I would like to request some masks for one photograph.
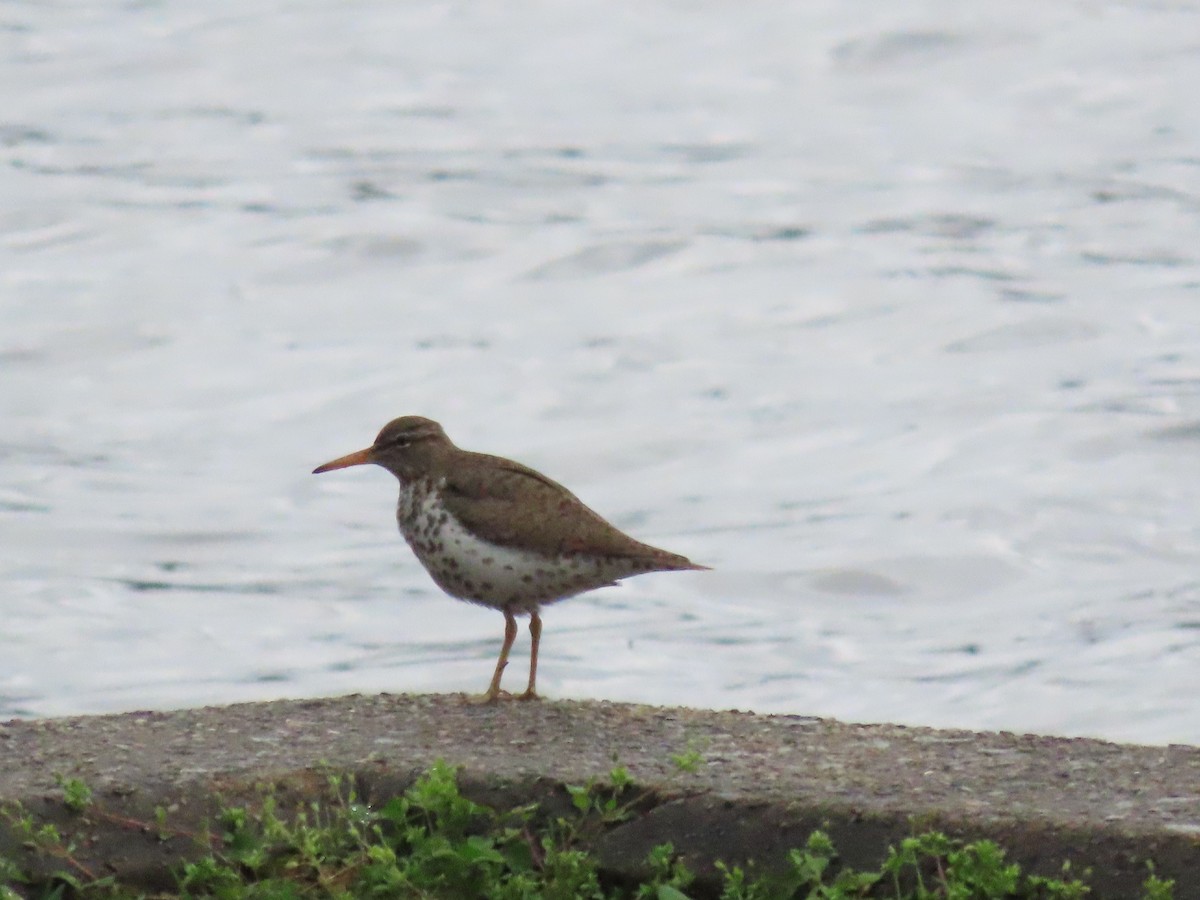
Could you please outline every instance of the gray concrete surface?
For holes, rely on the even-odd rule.
[[[605,834],[595,846],[606,866],[618,872],[635,872],[650,847],[669,839],[693,867],[710,876],[713,861],[739,862],[752,857],[769,869],[818,826],[830,831],[847,865],[877,867],[891,842],[933,826],[963,837],[994,837],[1024,866],[1051,875],[1069,858],[1075,871],[1092,868],[1097,898],[1136,897],[1151,857],[1160,875],[1177,879],[1177,898],[1200,898],[1200,748],[1117,745],[1100,741],[843,723],[812,718],[567,701],[476,706],[460,695],[384,695],[247,704],[215,708],[2,723],[0,727],[0,801],[19,800],[35,813],[67,824],[54,775],[81,778],[91,785],[108,818],[90,820],[78,856],[99,874],[118,872],[149,887],[170,886],[169,865],[196,848],[183,838],[163,841],[118,819],[152,820],[155,805],[167,806],[181,827],[213,812],[216,793],[234,799],[257,782],[279,781],[299,799],[320,788],[319,766],[356,773],[372,802],[401,790],[438,757],[462,766],[465,791],[493,803],[565,802],[563,786],[605,776],[617,760],[652,794],[637,817]],[[695,774],[679,774],[670,757],[690,749],[700,752],[705,762]],[[0,848],[18,852],[0,825]]]

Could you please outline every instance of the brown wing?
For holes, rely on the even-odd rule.
[[[584,504],[566,488],[538,472],[513,461],[484,454],[471,454],[471,463],[447,474],[443,492],[443,500],[449,512],[465,526],[492,543],[510,547],[517,546],[552,555],[581,553],[644,560],[659,569],[700,569],[685,558],[637,541],[621,532]]]

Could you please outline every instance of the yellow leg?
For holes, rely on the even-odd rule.
[[[509,653],[517,634],[517,626],[516,619],[510,611],[504,609],[505,621],[505,637],[492,680],[486,693],[481,699],[486,703],[494,703],[501,697],[500,685],[503,672],[507,665]]]
[[[531,638],[531,648],[529,678],[527,690],[517,698],[523,700],[531,700],[540,699],[536,691],[536,681],[538,654],[542,624],[538,613],[535,609],[531,614],[529,626]]]

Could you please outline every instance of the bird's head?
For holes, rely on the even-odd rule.
[[[372,446],[325,463],[313,470],[313,475],[357,465],[376,464],[386,468],[399,478],[408,478],[422,471],[427,471],[440,452],[453,446],[438,422],[418,416],[403,416],[390,422],[380,431]]]

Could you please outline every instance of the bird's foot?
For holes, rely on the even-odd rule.
[[[475,705],[493,705],[502,700],[507,700],[513,697],[508,691],[498,690],[490,690],[481,695],[474,695],[468,698],[470,702]]]
[[[519,701],[542,700],[541,696],[533,689],[527,689],[527,690],[515,698]]]

